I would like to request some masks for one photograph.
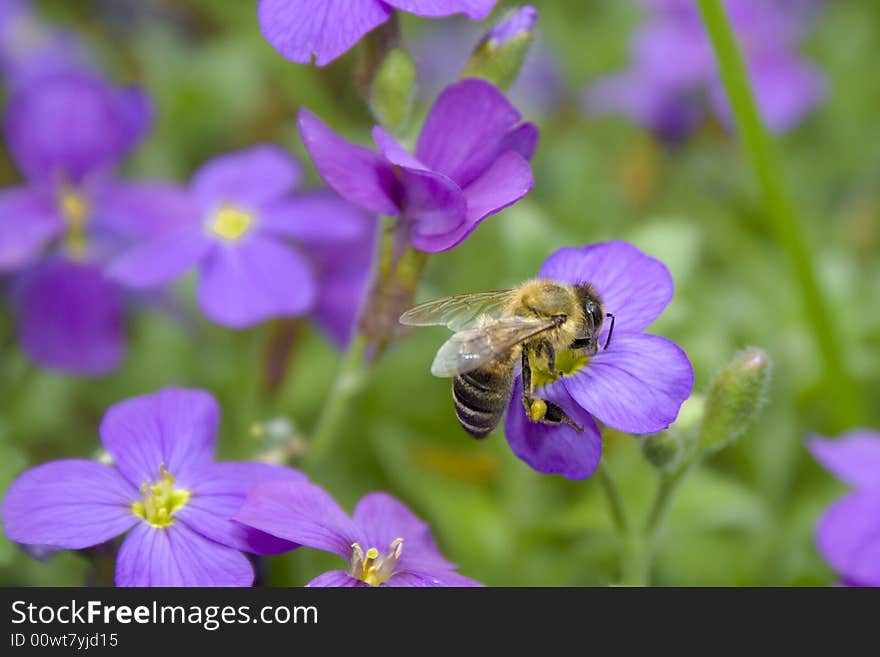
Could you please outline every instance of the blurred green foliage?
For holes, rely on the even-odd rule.
[[[542,42],[559,55],[568,99],[553,115],[536,117],[543,135],[533,164],[537,186],[523,202],[486,222],[460,248],[430,258],[418,298],[509,286],[535,274],[542,261],[557,247],[624,238],[667,263],[675,277],[676,297],[651,330],[683,345],[696,369],[696,391],[705,392],[710,377],[745,345],[761,346],[774,360],[774,375],[762,417],[733,447],[714,456],[684,482],[662,537],[651,579],[659,585],[825,585],[835,580],[814,549],[812,534],[819,513],[845,489],[811,461],[802,444],[811,431],[831,435],[856,426],[880,427],[880,140],[876,139],[880,80],[869,68],[880,46],[880,5],[852,0],[828,2],[805,51],[828,76],[829,97],[799,128],[781,139],[782,165],[823,285],[833,302],[841,358],[858,379],[867,415],[835,424],[818,386],[819,362],[793,286],[791,271],[764,218],[753,177],[736,142],[718,126],[708,124],[684,147],[667,149],[624,119],[588,118],[577,109],[577,93],[584,84],[626,63],[629,33],[637,23],[635,4],[606,0],[536,0]],[[457,427],[446,381],[431,377],[427,368],[445,332],[423,329],[390,348],[373,373],[367,392],[349,408],[349,421],[331,456],[313,477],[349,509],[363,493],[381,488],[398,496],[429,522],[443,551],[469,576],[494,586],[603,585],[619,581],[619,543],[597,480],[578,482],[538,474],[512,455],[501,432],[478,443]],[[124,170],[130,176],[185,179],[205,158],[262,140],[279,142],[307,162],[293,123],[296,109],[305,104],[346,137],[368,144],[372,119],[351,81],[358,53],[354,51],[324,70],[290,64],[261,39],[253,2],[107,0],[75,3],[48,0],[39,4],[44,16],[80,31],[112,77],[144,84],[156,100],[158,125]],[[255,422],[285,416],[306,432],[313,426],[334,375],[339,353],[313,328],[302,334],[283,387],[272,395],[262,387],[262,356],[272,326],[237,333],[211,325],[196,312],[189,284],[171,305],[145,301],[129,317],[130,352],[123,368],[105,379],[79,380],[35,370],[19,354],[8,307],[0,310],[0,491],[24,468],[50,459],[90,455],[99,445],[96,428],[105,409],[116,401],[172,384],[205,388],[217,396],[223,410],[220,450],[222,458],[251,458],[264,447],[250,432]],[[642,516],[655,492],[657,475],[642,456],[637,438],[608,433],[603,457],[631,511]],[[12,585],[79,585],[88,562],[72,553],[37,562],[0,537],[0,583]],[[338,559],[301,550],[269,560],[269,583],[299,586]],[[432,24],[407,16],[401,21],[405,41]],[[5,153],[0,158],[0,185],[14,184],[17,176]]]

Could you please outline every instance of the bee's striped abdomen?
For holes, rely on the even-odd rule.
[[[456,413],[461,426],[474,437],[482,438],[489,434],[500,422],[510,397],[512,385],[512,368],[506,367],[491,366],[470,371],[453,378],[452,390]]]

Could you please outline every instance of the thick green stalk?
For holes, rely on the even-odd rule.
[[[832,402],[833,421],[842,428],[857,420],[861,415],[861,400],[855,384],[847,371],[839,348],[841,343],[835,334],[835,316],[818,282],[811,254],[798,221],[798,216],[791,202],[783,180],[777,152],[763,124],[751,90],[745,65],[735,37],[720,0],[698,0],[699,7],[713,46],[722,80],[731,104],[736,128],[758,180],[764,200],[765,208],[778,240],[790,259],[799,288],[801,304],[822,358],[827,395]]]

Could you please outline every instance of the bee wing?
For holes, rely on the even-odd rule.
[[[399,319],[400,323],[413,326],[445,325],[453,331],[460,331],[475,327],[482,317],[494,318],[499,316],[509,301],[512,290],[501,290],[458,295],[429,301],[418,305],[406,311]]]
[[[484,325],[460,331],[451,336],[439,349],[432,364],[431,373],[439,377],[452,377],[478,368],[506,355],[511,348],[557,325],[553,318],[529,318],[512,316],[490,322]]]

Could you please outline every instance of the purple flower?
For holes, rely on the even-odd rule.
[[[38,75],[72,69],[85,67],[90,59],[84,46],[69,32],[48,26],[41,22],[34,13],[29,3],[24,0],[0,0],[0,73],[9,87],[25,83]]]
[[[203,312],[215,322],[233,328],[245,328],[270,318],[301,315],[311,311],[316,299],[316,284],[309,260],[286,242],[292,239],[319,246],[363,238],[364,218],[359,211],[337,197],[321,193],[290,195],[301,176],[299,165],[279,147],[263,144],[237,152],[219,156],[206,163],[194,174],[190,187],[190,207],[186,218],[177,228],[135,247],[112,263],[109,272],[113,279],[129,287],[142,289],[160,286],[184,274],[194,266],[199,270],[198,301]]]
[[[451,249],[462,241],[487,217],[520,200],[534,186],[529,161],[537,142],[537,128],[529,123],[519,124],[520,114],[494,86],[481,80],[468,79],[448,87],[439,97],[429,113],[418,140],[414,157],[379,126],[373,127],[373,137],[380,154],[344,141],[308,110],[301,110],[298,122],[301,135],[319,173],[330,186],[346,199],[371,211],[400,218],[397,228],[400,241],[408,241],[419,250],[432,253]]]
[[[456,567],[440,554],[428,526],[403,504],[391,496],[383,493],[372,493],[363,497],[356,506],[352,517],[348,516],[324,490],[310,482],[290,481],[272,481],[254,487],[233,520],[283,540],[339,555],[348,562],[348,569],[329,571],[312,580],[307,586],[353,587],[365,586],[420,587],[443,586],[459,587],[481,585],[455,572]]]
[[[490,13],[497,0],[261,0],[258,9],[259,22],[263,35],[276,50],[289,60],[300,63],[310,63],[314,54],[317,66],[324,66],[349,50],[366,34],[387,20],[395,9],[425,17],[443,17],[461,12],[474,20],[481,20]]]
[[[832,441],[814,436],[807,444],[814,458],[828,470],[855,490],[833,504],[822,517],[817,528],[816,539],[819,552],[838,574],[850,585],[880,586],[880,432],[863,430],[852,432]]]
[[[95,546],[128,531],[117,554],[115,579],[118,586],[249,586],[254,576],[250,562],[242,552],[273,554],[295,548],[289,543],[232,522],[229,517],[239,508],[248,490],[260,481],[306,479],[296,470],[259,463],[235,462],[216,463],[212,461],[220,412],[214,398],[204,391],[167,388],[154,394],[132,398],[110,407],[100,426],[101,441],[115,463],[111,466],[79,458],[54,461],[27,470],[12,483],[2,503],[3,528],[8,539],[22,544],[75,550]]]
[[[30,359],[44,367],[85,375],[103,374],[117,366],[124,354],[120,293],[103,275],[102,263],[122,246],[168,228],[179,219],[180,193],[173,185],[156,182],[127,183],[114,178],[113,167],[144,137],[152,118],[146,94],[136,88],[113,88],[92,74],[70,71],[41,75],[14,89],[5,112],[5,133],[8,149],[27,182],[0,191],[0,273],[16,274],[13,303],[16,312],[21,345]]]
[[[726,126],[732,124],[726,93],[717,71],[713,51],[695,3],[677,0],[646,0],[647,19],[633,37],[630,69],[599,81],[587,89],[584,96],[585,109],[596,114],[622,113],[661,136],[674,140],[684,138],[698,126],[708,105]],[[775,132],[784,132],[796,126],[824,95],[824,80],[816,69],[799,58],[796,51],[818,3],[814,0],[774,0],[760,3],[749,0],[725,0],[725,7],[744,55],[759,109],[768,128]]]
[[[602,300],[605,312],[615,315],[613,337],[605,350],[610,322],[606,320],[598,340],[600,350],[590,358],[575,352],[565,365],[557,361],[557,370],[562,376],[538,389],[537,395],[560,406],[583,431],[579,432],[568,424],[552,425],[532,422],[526,416],[522,401],[522,382],[517,378],[505,421],[506,437],[514,453],[536,470],[576,479],[588,478],[598,465],[601,455],[601,434],[593,418],[619,431],[638,434],[652,433],[667,428],[676,418],[681,404],[690,396],[694,379],[693,370],[685,352],[666,338],[643,333],[645,329],[658,317],[672,297],[673,285],[669,271],[662,263],[624,242],[608,242],[577,248],[562,248],[549,257],[539,271],[538,277],[569,283],[591,283]]]

